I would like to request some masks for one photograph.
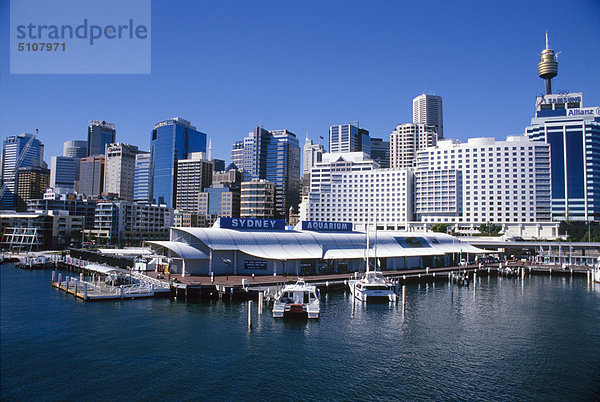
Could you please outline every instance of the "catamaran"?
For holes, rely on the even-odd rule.
[[[308,285],[301,278],[296,283],[291,285],[286,285],[276,297],[274,301],[273,310],[273,317],[278,318],[298,317],[319,318],[320,310],[320,297],[318,289],[313,285]]]
[[[369,242],[368,226],[367,224],[366,243],[366,253],[365,257],[366,263],[366,271],[360,279],[351,279],[348,283],[352,297],[365,302],[384,301],[395,302],[397,298],[393,284],[383,276],[382,272],[377,270],[377,266],[372,270],[370,269],[369,258],[370,249]],[[376,253],[375,258],[377,262]]]

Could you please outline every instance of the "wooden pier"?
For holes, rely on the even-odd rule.
[[[268,299],[289,282],[296,282],[298,275],[266,275],[262,276],[244,275],[196,276],[173,274],[169,275],[155,272],[144,273],[107,266],[56,254],[50,254],[43,268],[63,269],[75,273],[71,276],[52,273],[52,286],[84,300],[121,300],[162,296],[186,299],[258,300],[260,293]],[[594,267],[586,266],[536,264],[529,262],[509,261],[500,263],[474,264],[462,266],[383,271],[383,274],[399,288],[403,285],[413,283],[450,282],[452,273],[460,272],[472,276],[506,276],[506,267],[517,273],[509,276],[539,275],[590,276]],[[358,277],[360,273],[349,272],[312,275],[300,275],[305,281],[318,287],[323,292],[345,289],[349,280]],[[22,261],[21,266],[27,269],[33,269],[29,260]]]

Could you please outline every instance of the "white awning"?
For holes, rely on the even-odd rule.
[[[176,254],[180,257],[184,259],[209,259],[209,256],[200,250],[187,244],[182,242],[168,241],[147,241],[148,244],[166,248],[170,250]]]
[[[105,275],[109,275],[113,273],[124,273],[122,274],[128,273],[128,271],[124,269],[107,266],[98,264],[89,264],[85,266],[86,271],[87,270],[97,272]]]

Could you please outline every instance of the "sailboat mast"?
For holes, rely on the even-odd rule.
[[[369,223],[370,213],[370,209],[369,207],[367,214],[366,234],[366,273],[370,272],[369,271],[369,255],[370,251],[369,234]]]
[[[375,271],[379,270],[378,269],[377,250],[377,212],[375,212],[375,222],[374,229],[375,231],[374,248],[375,267]]]

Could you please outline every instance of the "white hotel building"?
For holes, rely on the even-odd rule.
[[[496,141],[492,138],[475,138],[463,143],[453,140],[438,141],[437,146],[418,151],[415,174],[415,203],[416,227],[437,223],[448,223],[459,229],[475,230],[480,224],[491,223],[503,226],[505,233],[527,237],[556,237],[556,224],[550,224],[550,170],[549,147],[543,143],[531,141],[525,136],[509,136],[506,141]]]
[[[337,222],[349,222],[355,224],[356,228],[364,228],[365,224],[376,225],[381,229],[394,230],[404,229],[412,217],[412,195],[413,177],[410,170],[379,169],[378,163],[369,159],[365,153],[359,152],[323,154],[323,160],[315,165],[311,171],[310,192],[301,209],[301,220]]]

